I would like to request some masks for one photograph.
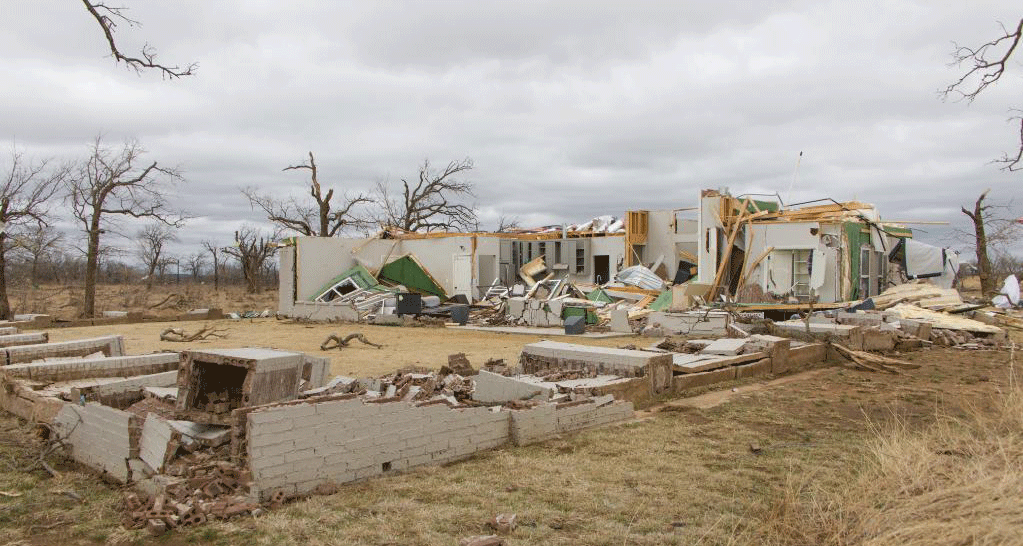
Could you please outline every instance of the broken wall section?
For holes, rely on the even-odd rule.
[[[83,406],[66,403],[53,421],[54,431],[71,446],[71,456],[76,460],[122,483],[128,482],[132,478],[127,461],[138,456],[138,449],[140,430],[137,415],[96,403],[89,403]]]
[[[452,409],[442,404],[418,406],[398,401],[376,403],[356,399],[278,406],[248,413],[246,435],[249,463],[254,479],[253,495],[263,499],[279,490],[290,495],[308,493],[321,483],[344,483],[392,471],[404,470],[418,466],[449,462],[500,446],[509,440],[509,413],[485,408]]]

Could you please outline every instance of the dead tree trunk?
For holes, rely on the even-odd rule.
[[[995,280],[991,274],[991,264],[988,256],[987,245],[987,237],[985,227],[985,214],[988,207],[982,204],[990,190],[986,190],[977,199],[972,212],[961,206],[961,211],[970,218],[974,226],[974,232],[978,275],[980,279],[982,293],[986,295],[995,292]]]
[[[92,317],[95,313],[95,301],[96,283],[99,264],[98,257],[100,233],[99,221],[100,215],[94,215],[87,233],[88,238],[87,259],[85,275],[85,286],[82,316],[86,317]]]
[[[0,251],[0,319],[8,320],[13,319],[7,290],[6,273],[6,252]],[[3,249],[7,243],[7,236],[5,232],[0,232],[0,249]]]

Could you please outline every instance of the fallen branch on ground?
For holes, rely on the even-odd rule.
[[[372,346],[379,349],[383,348],[383,345],[372,343],[361,333],[353,333],[342,338],[337,334],[330,334],[321,345],[320,348],[325,351],[336,348],[341,349],[349,346],[349,344],[353,339],[357,339],[364,344]]]
[[[199,340],[204,340],[211,337],[222,338],[227,337],[227,330],[205,325],[202,329],[192,334],[188,334],[184,329],[172,327],[165,330],[160,334],[160,340],[172,342],[189,342]]]
[[[171,299],[176,297],[181,299],[181,294],[173,293],[168,295],[168,296],[158,303],[154,305],[147,307],[147,309],[155,309],[160,307],[168,303]]]
[[[841,354],[863,368],[873,371],[895,374],[901,374],[896,368],[913,369],[920,368],[920,365],[893,358],[881,356],[862,351],[856,351],[837,343],[832,343],[832,346]]]

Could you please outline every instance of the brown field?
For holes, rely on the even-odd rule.
[[[277,307],[277,289],[264,291],[259,294],[248,294],[243,286],[224,286],[215,291],[211,285],[183,283],[179,284],[155,285],[151,290],[142,285],[98,285],[96,298],[97,314],[101,315],[103,311],[140,311],[152,316],[172,316],[194,308],[219,308],[225,312],[261,311],[268,308],[273,312]],[[9,288],[9,301],[15,313],[40,313],[67,320],[80,317],[84,289],[80,286],[43,285],[39,287],[16,286]]]
[[[257,517],[183,529],[154,541],[163,544],[456,544],[460,537],[485,533],[484,522],[498,512],[517,512],[521,524],[508,538],[508,544],[721,544],[798,543],[788,525],[794,516],[811,522],[817,512],[802,509],[800,491],[840,491],[856,478],[871,454],[878,430],[895,422],[907,432],[925,429],[941,417],[991,409],[1008,383],[1009,352],[936,349],[905,355],[924,366],[895,377],[833,366],[779,379],[723,386],[714,393],[674,402],[631,423],[520,448],[508,447],[443,467],[422,469],[345,486],[336,495],[309,498]],[[359,325],[311,325],[266,319],[217,322],[230,331],[228,339],[192,344],[157,342],[162,323],[50,330],[54,341],[116,332],[124,334],[129,352],[254,344],[322,354],[317,347],[327,333],[360,331],[385,349],[356,345],[333,356],[335,374],[382,374],[409,363],[437,368],[451,352],[465,352],[475,366],[490,358],[515,359],[520,346],[537,338],[530,336],[487,334],[438,328],[394,328]],[[118,521],[119,492],[66,462],[61,479],[53,479],[39,469],[26,471],[37,452],[26,427],[8,416],[0,424],[0,542],[15,544],[137,544],[153,540],[142,532],[121,530]],[[645,338],[579,341],[609,346],[648,342]],[[60,492],[71,488],[86,500],[81,505]],[[188,329],[203,323],[176,323]]]

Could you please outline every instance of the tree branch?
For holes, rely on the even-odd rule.
[[[124,15],[125,7],[111,7],[104,4],[82,0],[87,10],[99,24],[102,29],[112,54],[117,62],[123,62],[138,73],[145,69],[155,69],[160,71],[163,77],[171,79],[193,75],[199,64],[192,62],[186,68],[164,65],[156,62],[156,51],[147,44],[140,51],[141,58],[124,55],[118,48],[114,35],[117,24],[115,18],[134,26],[140,24]]]

